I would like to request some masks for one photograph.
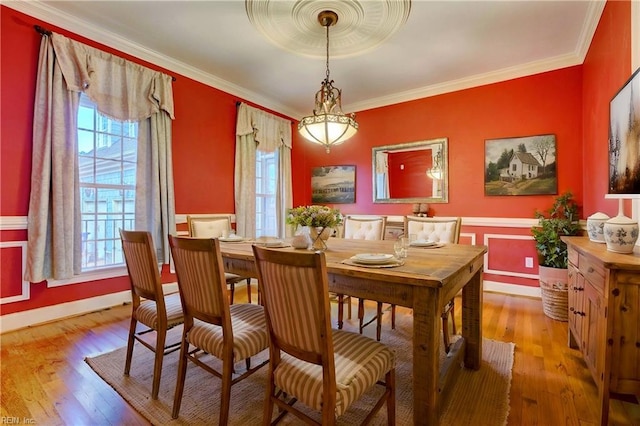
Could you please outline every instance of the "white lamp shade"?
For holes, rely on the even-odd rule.
[[[346,115],[330,114],[320,114],[317,115],[305,117],[299,122],[298,129],[301,135],[308,140],[326,146],[328,152],[330,146],[339,144],[349,139],[357,132],[358,126],[357,122],[352,118]]]

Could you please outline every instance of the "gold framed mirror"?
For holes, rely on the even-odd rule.
[[[448,142],[447,138],[435,139],[406,143],[373,147],[372,152],[373,203],[448,203]]]

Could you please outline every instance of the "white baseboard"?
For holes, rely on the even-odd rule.
[[[115,293],[49,306],[0,316],[0,334],[11,331],[74,316],[80,315],[120,305],[131,302],[131,291],[128,290]],[[178,291],[176,282],[163,285],[165,293]]]
[[[541,291],[539,287],[533,287],[521,285],[511,284],[499,282],[484,280],[483,285],[484,290],[494,292],[512,295],[541,298]]]

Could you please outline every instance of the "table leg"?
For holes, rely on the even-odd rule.
[[[344,296],[343,294],[339,294],[337,295],[338,305],[338,329],[342,330],[343,326],[344,304]]]
[[[462,335],[465,340],[464,364],[466,368],[477,370],[480,368],[482,356],[482,323],[483,291],[482,270],[479,270],[463,288],[462,293]]]
[[[438,390],[439,368],[440,310],[438,304],[438,289],[423,287],[416,287],[414,290],[413,311],[413,387],[414,425],[438,425],[439,419],[439,395]]]

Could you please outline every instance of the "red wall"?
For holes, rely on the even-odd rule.
[[[612,217],[617,213],[618,200],[605,200],[603,195],[607,194],[608,180],[608,142],[609,108],[610,101],[631,75],[631,3],[627,1],[608,1],[604,10],[596,33],[593,39],[583,65],[583,147],[582,151],[584,166],[584,212],[585,218],[598,211],[604,212]],[[627,204],[626,212],[630,217],[631,209]]]
[[[560,70],[385,107],[359,112],[356,117],[361,130],[349,141],[332,149],[328,156],[321,148],[306,144],[304,166],[295,170],[294,202],[299,205],[310,201],[310,168],[328,164],[356,164],[357,180],[356,204],[337,206],[346,213],[404,214],[410,213],[411,206],[407,204],[374,204],[372,200],[372,168],[371,147],[446,137],[449,144],[449,204],[430,204],[430,213],[437,215],[532,218],[536,208],[546,208],[551,205],[553,196],[484,196],[485,139],[546,134],[556,134],[559,169],[558,182],[560,191],[571,190],[578,200],[582,202],[582,67],[576,66]]]

